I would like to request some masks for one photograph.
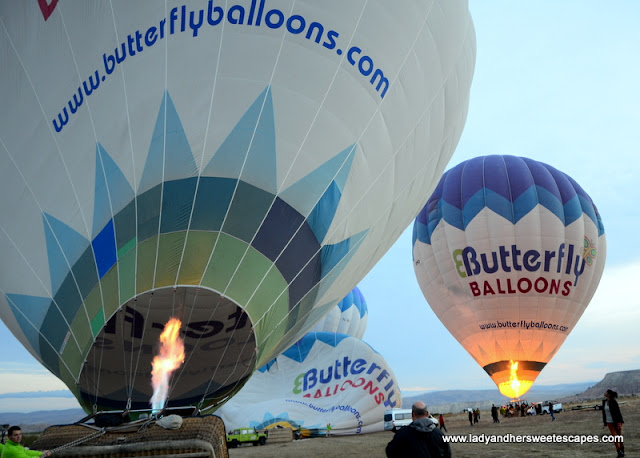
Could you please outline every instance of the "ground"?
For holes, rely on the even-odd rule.
[[[475,426],[470,426],[465,413],[453,414],[445,416],[448,435],[472,435],[477,437],[483,434],[492,437],[508,435],[520,436],[531,435],[562,435],[568,438],[578,436],[594,436],[598,438],[609,434],[608,428],[603,428],[601,410],[586,410],[576,411],[566,410],[556,415],[556,421],[552,421],[549,415],[520,418],[501,418],[501,424],[492,423],[490,412],[481,412],[481,420]],[[230,457],[336,457],[341,456],[374,458],[385,456],[385,447],[394,435],[390,432],[381,432],[372,434],[323,438],[305,439],[282,444],[269,444],[259,447],[248,445],[229,450]],[[579,456],[581,458],[616,456],[615,446],[611,443],[499,443],[481,444],[477,443],[451,444],[453,457],[516,457],[520,458],[529,456],[566,458]],[[624,419],[623,432],[627,457],[640,457],[640,398],[619,398]],[[569,404],[564,407],[569,408],[576,404]],[[597,401],[584,404],[592,404]]]

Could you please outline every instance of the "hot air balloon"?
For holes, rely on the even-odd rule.
[[[462,163],[446,172],[414,223],[413,254],[415,273],[425,297],[439,319],[493,380],[504,395],[513,398],[523,395],[531,386],[540,372],[556,353],[581,316],[597,288],[605,264],[606,244],[603,224],[596,207],[589,196],[571,177],[546,164],[528,158],[495,155],[475,158]]]
[[[72,1],[1,3],[0,8],[0,117],[0,317],[20,342],[71,389],[85,410],[147,408],[151,394],[151,366],[161,333],[171,317],[179,319],[185,359],[170,378],[167,406],[197,405],[204,410],[226,400],[246,382],[252,372],[292,345],[358,283],[411,221],[452,154],[465,122],[475,57],[475,35],[466,0],[412,1],[313,1],[273,0],[134,2]]]
[[[274,360],[256,371],[240,392],[215,412],[224,420],[227,430],[249,426],[259,429],[281,426],[302,430],[303,435],[325,434],[327,423],[332,425],[331,433],[339,435],[369,433],[383,430],[384,410],[401,406],[402,399],[395,376],[382,356],[361,340],[344,334],[324,332],[310,332]]]
[[[309,332],[328,332],[351,335],[361,340],[364,335],[368,318],[368,311],[365,299],[358,287],[355,287],[352,291],[333,308],[327,315],[314,325]]]

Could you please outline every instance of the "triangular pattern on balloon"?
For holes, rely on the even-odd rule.
[[[540,361],[548,361],[552,358],[547,354],[545,354],[544,349],[544,341],[541,341],[540,343],[534,352],[532,352],[532,355],[534,355],[535,360]]]
[[[337,303],[338,310],[343,313],[352,308],[356,308],[359,316],[361,319],[368,311],[365,299],[358,287],[354,287],[344,298]]]
[[[477,345],[477,347],[481,355],[484,359],[490,359],[490,355],[489,354],[484,348],[482,345]]]
[[[339,204],[342,197],[344,188],[353,160],[355,146],[342,152],[349,151],[347,158],[342,164],[338,172],[325,191],[309,215],[307,221],[315,235],[317,240],[321,243],[325,238],[333,221]]]
[[[100,143],[96,144],[96,164],[95,177],[94,208],[92,232],[92,237],[95,238],[105,226],[109,220],[130,202],[134,197],[133,189],[119,167]]]
[[[164,181],[169,181],[190,176],[197,176],[198,170],[188,140],[178,113],[168,92],[165,91],[158,114],[141,180],[139,185],[138,194],[142,194]]]
[[[576,182],[567,175],[550,166],[527,159],[513,156],[489,156],[485,158],[477,158],[458,165],[444,173],[434,192],[416,219],[417,227],[413,238],[430,244],[431,235],[442,218],[449,224],[463,231],[485,206],[515,224],[539,204],[554,214],[565,225],[571,224],[585,214],[597,225],[600,236],[605,231],[597,209],[589,197]],[[475,180],[466,180],[463,187],[446,186],[446,180],[459,181],[464,177],[474,177],[473,168],[482,168],[482,174],[475,174]],[[496,176],[509,180],[511,187],[510,192],[506,192],[504,184]],[[493,164],[492,175],[484,175],[487,166],[486,162]],[[513,178],[517,171],[522,171],[522,179]],[[484,180],[478,180],[479,175],[484,176]],[[500,164],[507,169],[496,168]]]
[[[51,298],[16,294],[6,294],[5,296],[14,316],[22,331],[36,353],[39,353],[40,330],[46,314],[51,304]]]
[[[341,196],[352,165],[357,145],[353,144],[343,150],[316,169],[280,193],[280,197],[287,202],[303,216],[309,215],[323,200],[328,200],[333,192]],[[332,206],[325,201],[321,207],[326,207],[330,210]],[[330,192],[330,188],[333,183],[333,191]],[[336,212],[337,204],[331,216]],[[314,228],[317,237],[319,231]],[[326,219],[329,214],[324,214]],[[332,201],[334,205],[337,203]]]
[[[559,349],[559,345],[554,345],[552,349],[548,351],[546,355],[544,355],[543,361],[549,361],[555,354],[558,350]]]
[[[323,296],[341,273],[360,247],[369,232],[368,229],[350,237],[347,239],[334,245],[324,245],[321,250],[322,274],[322,279],[319,284],[319,295]]]
[[[273,194],[277,194],[277,171],[274,110],[270,87],[267,87],[255,100],[223,142],[202,172],[202,176],[211,176],[233,178],[237,178]]]
[[[333,276],[337,275],[343,270],[347,263],[355,253],[370,230],[366,229],[342,241],[332,245],[325,245],[321,248],[322,274],[323,282],[330,281],[323,286],[328,286],[333,280],[326,280],[329,275]]]
[[[53,297],[60,287],[70,270],[69,266],[73,266],[83,253],[90,243],[87,239],[69,226],[47,213],[43,213],[43,220],[51,280],[51,292]]]
[[[343,334],[339,334],[324,332],[311,332],[313,333],[308,333],[304,336],[295,344],[281,354],[281,356],[285,356],[298,362],[303,362],[307,357],[313,348],[318,342],[322,342],[335,348],[342,340],[350,336]]]
[[[304,328],[308,329],[316,322],[331,308],[335,306],[339,299],[333,299],[319,306],[316,306],[306,312],[305,318],[299,320],[291,329],[290,328],[282,339],[283,342],[296,335]],[[256,370],[263,372],[270,370],[277,362],[277,357],[276,357]],[[292,348],[296,346],[309,332],[307,332],[291,346],[283,350],[279,351],[280,355],[287,351],[291,350],[293,352]],[[302,301],[295,306],[300,308]],[[314,290],[318,289],[317,284]],[[291,359],[297,360],[294,356]]]

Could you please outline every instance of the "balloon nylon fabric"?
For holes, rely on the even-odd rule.
[[[344,334],[323,332],[310,332],[270,364],[259,369],[236,396],[215,412],[224,420],[227,429],[250,427],[260,429],[281,426],[299,430],[303,436],[326,435],[327,424],[331,424],[331,434],[348,435],[382,431],[385,410],[399,407],[403,404],[396,377],[382,356],[361,340]]]
[[[5,109],[0,119],[0,252],[0,317],[23,345],[74,392],[85,409],[145,407],[151,395],[148,379],[155,344],[164,324],[173,314],[182,319],[187,359],[174,376],[169,403],[212,406],[236,392],[258,366],[287,348],[354,287],[406,227],[451,156],[464,126],[475,59],[475,36],[466,1],[402,1],[390,6],[384,1],[329,2],[291,1],[249,0],[225,3],[202,0],[159,3],[68,2],[0,4],[0,101]]]
[[[550,166],[531,159],[512,156],[485,156],[469,160],[445,172],[435,190],[414,222],[413,255],[416,276],[429,304],[446,327],[492,378],[504,393],[517,397],[518,393],[509,391],[515,376],[523,385],[517,390],[522,395],[558,350],[581,316],[598,286],[606,258],[606,240],[600,216],[590,197],[570,176]],[[518,363],[516,374],[512,371],[512,363]]]

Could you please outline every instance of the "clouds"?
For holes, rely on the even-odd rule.
[[[600,284],[589,306],[580,320],[581,327],[589,331],[601,330],[599,334],[603,333],[606,338],[606,330],[610,329],[615,335],[616,330],[631,331],[640,331],[640,296],[637,292],[637,285],[640,278],[640,259],[628,263],[606,267]],[[625,332],[621,332],[622,336],[629,335]]]
[[[75,398],[67,398],[55,397],[51,398],[45,397],[40,397],[38,398],[10,398],[0,399],[0,412],[31,412],[45,410],[53,410],[72,409],[79,408],[79,404]]]
[[[4,361],[0,367],[0,394],[9,393],[31,391],[40,391],[65,390],[66,386],[49,372],[38,364],[27,362],[18,362]]]
[[[542,372],[538,380],[540,384],[568,383],[589,380],[599,380],[608,372],[636,369],[640,366],[640,348],[637,336],[640,331],[640,297],[637,293],[637,284],[640,277],[640,259],[629,263],[606,268],[600,284],[591,302],[573,331],[557,354]]]

